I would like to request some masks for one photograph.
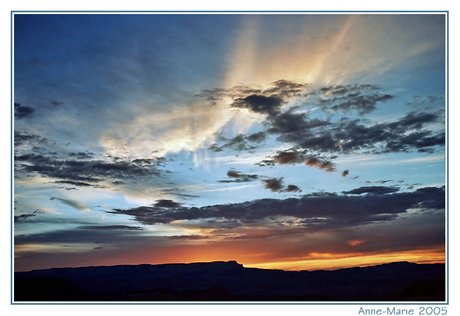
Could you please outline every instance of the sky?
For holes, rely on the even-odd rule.
[[[14,209],[14,271],[48,268],[148,263],[153,264],[235,260],[246,267],[292,270],[332,269],[400,261],[423,263],[445,262],[446,239],[446,145],[445,14],[53,14],[15,13],[13,17]]]

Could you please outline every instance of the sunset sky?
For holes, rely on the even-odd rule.
[[[33,14],[17,13],[13,15],[14,155],[14,267],[16,271],[46,268],[148,263],[152,264],[234,260],[247,267],[299,270],[329,269],[402,261],[426,263],[445,261],[446,124],[446,14],[194,14]]]

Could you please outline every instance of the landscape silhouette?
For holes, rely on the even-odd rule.
[[[14,296],[15,301],[192,301],[322,301],[445,301],[445,264],[418,264],[406,262],[398,262],[374,266],[349,268],[330,271],[321,270],[313,271],[290,271],[247,268],[235,261],[202,263],[149,265],[151,264],[106,266],[73,268],[59,268],[15,273]]]

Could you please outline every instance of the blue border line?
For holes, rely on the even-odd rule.
[[[15,13],[65,13],[69,14],[78,13],[137,13],[141,14],[150,13],[197,13],[201,14],[212,13],[296,13],[302,14],[307,13],[409,13],[444,13],[446,16],[446,62],[445,66],[446,74],[446,115],[447,113],[446,126],[447,143],[446,148],[446,213],[447,217],[446,232],[446,302],[418,302],[404,303],[382,302],[378,301],[374,302],[329,302],[325,303],[305,302],[241,302],[185,302],[169,303],[171,302],[125,303],[114,302],[100,303],[77,302],[61,303],[43,302],[19,303],[13,301],[13,278],[14,274],[13,263],[13,214],[14,210],[13,203],[13,169],[14,165],[13,158],[13,129],[14,107],[10,107],[10,120],[11,124],[10,133],[10,157],[11,161],[10,180],[11,190],[10,201],[11,205],[10,220],[10,236],[11,240],[10,245],[10,269],[11,273],[10,278],[10,305],[115,305],[237,305],[315,305],[345,305],[349,306],[356,305],[364,306],[371,305],[392,305],[396,306],[403,305],[449,305],[449,207],[449,10],[444,11],[11,11],[10,34],[10,90],[11,105],[13,105],[13,18]]]
[[[302,306],[308,305],[313,306],[328,305],[335,306],[339,305],[352,306],[374,306],[378,305],[387,306],[389,305],[394,306],[418,306],[427,305],[431,306],[448,305],[448,303],[442,302],[443,303],[437,302],[424,301],[418,302],[410,302],[406,303],[397,301],[397,303],[376,301],[377,302],[367,302],[363,303],[359,302],[350,303],[346,302],[334,302],[334,301],[325,303],[305,302],[233,302],[232,301],[226,302],[179,302],[175,303],[165,302],[145,302],[121,303],[117,302],[97,303],[91,303],[74,301],[76,302],[62,303],[42,302],[20,303],[12,303],[12,305],[44,305],[42,306],[51,305],[105,305],[109,306],[124,305],[161,305],[165,306],[170,305],[218,305],[216,306],[225,305],[229,306],[233,305],[237,306],[244,305],[279,305]]]
[[[256,11],[252,10],[244,11],[220,11],[216,10],[202,11],[173,11],[169,10],[165,11],[96,11],[98,10],[90,11],[62,11],[58,10],[54,11],[40,11],[10,11],[13,13],[65,13],[69,14],[78,13],[128,13],[126,14],[135,13],[143,14],[148,13],[223,13],[221,14],[230,13],[297,13],[301,14],[308,13],[368,13],[448,13],[448,10],[433,10],[405,11],[406,10],[393,11],[389,10],[385,11],[374,11],[370,10],[358,11],[325,11],[321,10],[313,11],[272,11],[268,10],[262,11]]]
[[[13,219],[14,213],[13,194],[14,196],[13,177],[14,164],[13,147],[14,132],[13,127],[14,108],[13,93],[13,11],[11,14],[10,28],[11,26],[10,43],[10,106],[10,168],[10,186],[11,184],[10,193],[10,203],[11,207],[10,216],[10,255],[10,269],[11,273],[10,278],[10,298],[13,303],[13,278],[14,274],[13,263],[14,258],[13,245],[14,241],[13,237],[14,233],[14,223]]]
[[[449,11],[446,14],[446,63],[445,67],[446,71],[446,90],[445,88],[446,94],[446,137],[447,135],[446,144],[447,142],[446,151],[446,261],[446,299],[447,305],[449,302],[449,285],[450,287],[449,278],[449,271],[450,267],[449,262],[449,214],[449,152],[449,117],[450,119],[449,110]]]

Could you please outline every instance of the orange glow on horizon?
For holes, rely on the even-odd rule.
[[[260,249],[256,253],[251,245],[246,248],[239,243],[231,247],[223,247],[217,243],[206,247],[196,245],[164,247],[148,252],[144,250],[134,249],[123,251],[100,250],[96,253],[81,246],[79,260],[72,259],[62,255],[62,252],[53,252],[59,249],[48,249],[50,257],[48,261],[44,260],[40,266],[29,266],[30,261],[23,261],[22,252],[29,253],[40,245],[28,245],[15,255],[15,271],[27,271],[33,269],[41,269],[65,267],[100,266],[150,264],[162,264],[225,261],[235,261],[247,268],[278,269],[289,271],[312,270],[333,270],[345,268],[371,266],[394,262],[406,261],[416,263],[445,263],[445,246],[429,249],[401,251],[378,253],[325,253],[313,252],[304,257],[280,256],[280,254],[269,249]]]
[[[422,264],[445,263],[445,254],[443,248],[438,250],[415,250],[398,252],[375,254],[353,254],[353,256],[340,254],[312,254],[312,258],[307,260],[296,260],[279,262],[263,263],[259,263],[243,264],[246,267],[269,269],[279,269],[292,271],[309,270],[334,270],[344,268],[371,266],[394,262],[406,261],[414,263]]]

